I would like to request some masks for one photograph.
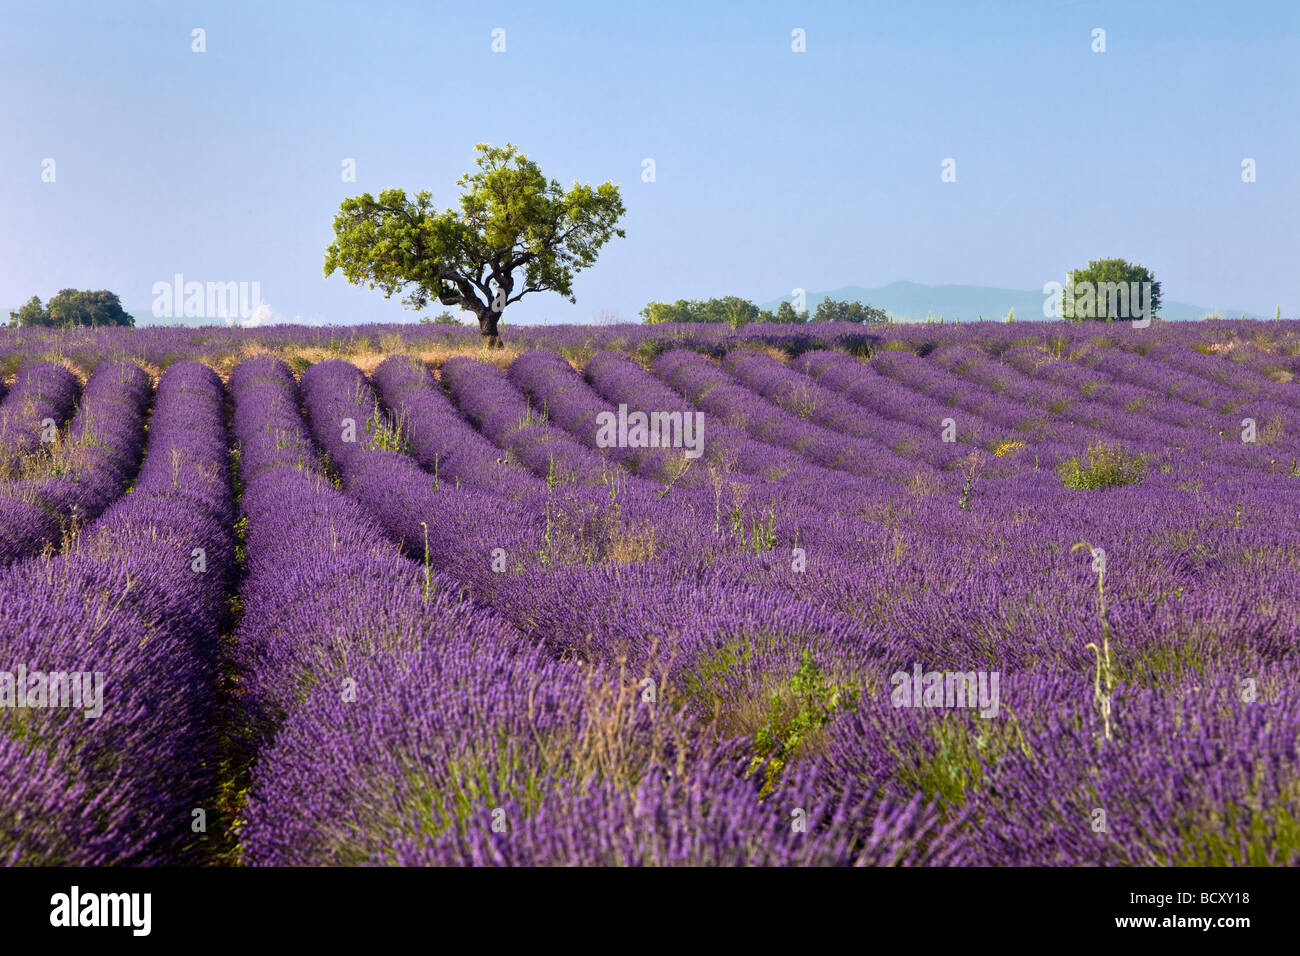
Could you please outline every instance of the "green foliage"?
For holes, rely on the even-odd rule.
[[[1104,585],[1105,567],[1104,559],[1097,569],[1098,579],[1098,614],[1102,629],[1102,643],[1089,642],[1084,648],[1094,650],[1096,662],[1094,677],[1094,702],[1103,719],[1105,740],[1112,740],[1112,727],[1111,716],[1113,703],[1112,696],[1114,689],[1113,664],[1109,643],[1110,633],[1105,590]],[[1078,542],[1071,548],[1072,552],[1085,549],[1095,553],[1091,545],[1086,542]]]
[[[777,542],[777,523],[774,506],[771,506],[765,516],[751,516],[750,523],[749,549],[758,555],[774,550]]]
[[[59,291],[44,308],[39,297],[34,296],[16,312],[10,313],[10,325],[26,327],[110,326],[134,327],[134,318],[123,310],[118,295],[106,290],[82,291],[68,288]]]
[[[845,301],[839,302],[828,298],[820,301],[810,321],[817,322],[851,322],[860,324],[879,323],[889,323],[889,316],[882,310],[856,301],[852,302]]]
[[[428,316],[422,316],[419,320],[419,324],[430,325],[443,325],[458,326],[463,325],[451,310],[444,310],[437,315],[432,317]]]
[[[1294,859],[1300,852],[1300,818],[1293,812],[1300,788],[1293,784],[1271,802],[1263,795],[1262,766],[1247,800],[1240,803],[1230,801],[1201,818],[1180,826],[1180,854],[1171,860],[1171,864],[1197,867],[1247,865],[1259,867],[1268,866],[1276,860]]]
[[[1007,756],[1018,754],[1032,759],[1033,754],[1024,738],[1019,719],[1011,707],[1003,703],[1008,719],[994,721],[971,718],[967,715],[949,712],[938,715],[931,723],[928,738],[909,734],[897,738],[889,729],[881,728],[885,747],[896,759],[895,783],[909,790],[923,792],[927,797],[942,796],[950,805],[959,806],[973,793],[978,792],[984,784],[984,768],[996,764]]]
[[[651,302],[639,312],[645,324],[682,323],[706,323],[713,322],[724,323],[736,328],[754,322],[776,320],[774,316],[761,310],[754,302],[734,296],[704,300],[678,300],[674,303]]]
[[[248,522],[247,516],[242,516],[234,524],[235,542],[235,557],[237,564],[242,568],[247,564],[247,547],[246,543]]]
[[[431,555],[428,537],[428,522],[420,522],[424,537],[424,553],[423,557],[424,571],[424,579],[422,591],[423,600],[427,604],[432,593],[432,578]]]
[[[797,312],[789,302],[783,300],[777,308],[773,321],[778,323],[787,324],[800,324],[808,321],[808,315],[807,311]]]
[[[755,754],[751,761],[749,774],[764,768],[764,783],[761,793],[765,796],[775,788],[789,760],[799,746],[811,735],[830,722],[839,711],[855,708],[858,694],[856,689],[831,683],[813,657],[811,650],[805,649],[801,657],[800,667],[786,686],[775,691],[770,696],[766,710],[766,721],[756,734],[754,740]]]
[[[333,223],[335,238],[326,251],[324,275],[340,270],[350,283],[381,289],[386,297],[406,290],[405,305],[420,311],[432,301],[470,311],[477,317],[482,334],[496,340],[501,312],[508,306],[533,291],[554,291],[573,300],[573,276],[594,263],[602,246],[612,237],[626,234],[615,226],[625,211],[617,186],[610,182],[596,186],[577,184],[565,191],[556,180],[547,181],[536,164],[510,144],[503,147],[477,144],[477,171],[460,177],[460,209],[433,210],[431,192],[421,191],[411,200],[402,189],[384,189],[377,198],[368,193],[344,200]]]
[[[1137,483],[1143,480],[1146,474],[1146,460],[1142,455],[1128,452],[1120,446],[1101,443],[1090,445],[1086,453],[1086,463],[1075,455],[1058,465],[1058,474],[1065,487],[1083,490],[1094,490]]]
[[[771,321],[770,313],[765,313],[752,302],[733,296],[727,296],[722,299],[723,320],[734,329],[753,322]]]
[[[1133,283],[1150,283],[1150,310],[1152,315],[1158,315],[1161,303],[1161,286],[1149,269],[1119,258],[1090,261],[1085,268],[1073,270],[1068,274],[1062,296],[1062,318],[1072,321],[1092,320],[1103,321],[1125,320],[1137,317],[1139,305],[1128,298],[1126,315],[1122,304],[1128,296],[1108,295],[1103,291],[1110,284],[1120,284],[1127,291]],[[1086,294],[1090,288],[1093,294]]]
[[[650,302],[640,312],[644,324],[656,324],[698,322],[709,321],[700,316],[700,303],[696,300],[689,300],[681,299],[674,303]]]
[[[46,326],[50,325],[49,316],[39,297],[34,296],[16,312],[10,312],[10,326],[33,327]]]
[[[524,413],[520,417],[515,429],[516,431],[531,427],[543,427],[547,426],[548,420],[548,413],[546,409],[536,410],[532,408],[531,399],[527,399]]]
[[[368,440],[367,447],[405,454],[409,452],[409,435],[404,422],[400,420],[391,422],[375,400],[372,411],[365,421],[364,425]]]

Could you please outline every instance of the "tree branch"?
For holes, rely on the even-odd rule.
[[[526,287],[516,295],[506,300],[507,305],[518,301],[525,295],[530,292],[539,291],[544,291],[543,287],[528,286]]]

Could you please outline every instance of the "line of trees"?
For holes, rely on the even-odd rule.
[[[125,312],[117,295],[107,290],[87,290],[63,289],[43,305],[39,296],[34,296],[16,311],[9,313],[11,327],[119,326],[134,327],[134,317]]]
[[[782,301],[775,311],[761,309],[754,302],[733,296],[719,298],[686,300],[680,299],[673,303],[651,302],[640,312],[644,324],[720,322],[735,328],[755,322],[790,324],[819,322],[887,323],[890,319],[884,311],[862,303],[825,299],[820,302],[810,318],[808,311],[797,311],[789,301]]]

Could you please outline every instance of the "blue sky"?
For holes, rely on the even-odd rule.
[[[633,321],[646,300],[734,294],[764,302],[798,287],[812,291],[906,280],[1035,289],[1094,257],[1123,256],[1153,268],[1168,300],[1300,314],[1300,3],[1043,0],[891,3],[456,3],[226,2],[6,3],[0,16],[0,307],[69,287],[113,289],[133,307],[151,304],[153,284],[181,272],[188,281],[260,282],[261,296],[282,317],[337,322],[413,320],[399,301],[321,274],[334,211],[344,196],[396,186],[432,190],[438,207],[455,204],[455,180],[471,166],[475,142],[515,142],[559,182],[612,180],[623,187],[626,231],[575,284],[576,306],[553,294],[532,294],[506,313],[507,322],[590,321],[605,310]],[[206,53],[191,52],[192,29],[206,30]],[[941,183],[941,163],[955,158],[957,182]],[[1091,51],[1093,28],[1106,29],[1106,53]],[[1241,182],[1244,157],[1256,160],[1257,182]],[[491,52],[493,28],[505,29],[506,52]],[[791,52],[793,29],[806,31],[806,53]],[[356,183],[340,179],[344,159],[356,159]],[[644,158],[655,159],[656,182],[641,181]],[[44,159],[55,159],[55,182],[41,182]]]

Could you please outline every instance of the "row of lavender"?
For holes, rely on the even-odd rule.
[[[76,379],[60,365],[39,365],[23,370],[0,408],[0,419],[20,437],[8,446],[18,457],[35,458],[42,431],[47,433],[49,453],[30,463],[20,476],[0,481],[0,565],[35,553],[96,518],[122,492],[135,473],[143,451],[145,419],[153,390],[150,378],[139,366],[124,362],[104,362],[94,370],[80,394],[77,409],[60,439],[56,423],[62,423],[78,392]]]
[[[51,425],[55,427],[66,422],[78,395],[79,383],[68,369],[53,361],[26,365],[17,372],[13,384],[0,401],[0,467],[9,471],[38,448]]]
[[[6,668],[0,677],[0,769],[6,797],[0,805],[0,859],[10,864],[148,864],[192,860],[204,836],[206,815],[216,784],[214,717],[217,637],[226,611],[234,564],[230,483],[221,381],[207,366],[183,362],[170,368],[159,383],[145,460],[130,493],[114,502],[70,547],[54,557],[22,560],[0,572],[0,648]]]

